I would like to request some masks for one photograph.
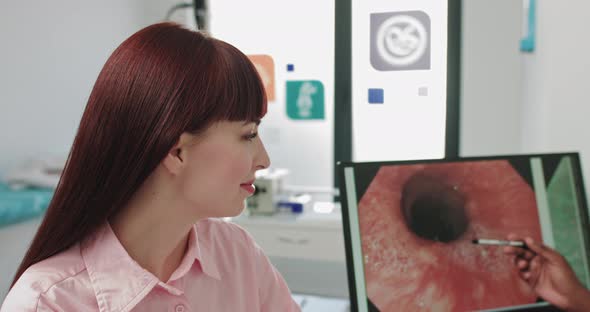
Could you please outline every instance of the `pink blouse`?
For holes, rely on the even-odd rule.
[[[67,250],[29,267],[8,294],[1,308],[0,312],[55,311],[89,311],[112,312],[137,311],[172,311],[177,312],[200,311],[300,311],[299,307],[293,300],[286,283],[248,233],[237,225],[216,219],[208,219],[198,222],[191,231],[187,251],[181,263],[167,282],[163,282],[137,264],[127,253],[107,223],[82,244],[77,244]]]

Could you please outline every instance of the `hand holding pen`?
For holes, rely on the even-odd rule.
[[[511,233],[508,237],[508,241],[519,241],[523,243],[521,247],[511,246],[503,246],[505,254],[513,256],[515,266],[519,271],[520,276],[532,289],[538,296],[549,302],[557,307],[566,311],[590,311],[590,293],[580,282],[564,257],[556,251],[549,247],[535,241],[529,237],[524,239],[520,239]]]

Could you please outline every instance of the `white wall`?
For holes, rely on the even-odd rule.
[[[527,153],[580,151],[587,196],[590,195],[590,141],[589,136],[590,96],[588,92],[590,81],[590,41],[586,39],[586,32],[590,27],[590,2],[583,0],[561,1],[537,0],[536,47],[534,53],[520,53],[517,46],[521,35],[522,11],[522,1],[504,0],[463,0],[462,95],[460,130],[460,156]]]
[[[168,0],[126,0],[84,1],[66,0],[44,1],[38,0],[30,1],[2,0],[0,4],[0,175],[24,159],[48,153],[58,155],[67,153],[70,147],[89,94],[99,72],[106,59],[121,41],[140,28],[162,20],[171,6],[178,1]]]
[[[522,106],[523,65],[522,56],[519,49],[521,33],[522,9],[522,1],[506,0],[463,0],[462,51],[460,130],[460,156],[475,156],[520,153],[521,147],[522,115],[520,110]]]

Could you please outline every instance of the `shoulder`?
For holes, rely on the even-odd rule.
[[[2,312],[7,311],[37,311],[39,303],[46,294],[55,292],[72,294],[80,286],[74,287],[74,286],[73,279],[77,278],[81,273],[85,273],[85,267],[80,254],[80,249],[78,243],[70,248],[49,258],[30,266],[20,277],[8,293],[2,306]]]

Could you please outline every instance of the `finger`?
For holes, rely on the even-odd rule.
[[[523,271],[519,273],[521,274],[520,275],[522,279],[528,282],[531,278],[531,276],[532,276],[530,271]]]
[[[535,258],[529,262],[529,271],[533,273],[534,274],[538,274],[538,273],[541,269],[542,263],[540,258],[538,257]]]
[[[527,250],[520,248],[517,247],[515,251],[511,254],[517,257],[519,259],[523,259],[529,261],[533,259],[537,254],[529,250]]]
[[[554,250],[547,246],[540,243],[535,242],[532,238],[528,237],[526,239],[525,237],[525,242],[529,248],[530,250],[546,259],[547,259],[552,262],[557,262],[561,259],[559,254]]]
[[[520,254],[527,249],[525,248],[527,247],[515,247],[509,246],[510,248],[505,249],[505,252],[512,254]],[[522,241],[524,240],[520,237],[512,233],[511,233],[507,235],[507,239],[510,241]]]
[[[537,254],[544,256],[545,251],[543,247],[538,243],[533,240],[532,238],[528,237],[527,236],[524,240],[526,244],[526,245],[529,249],[531,251]]]
[[[530,264],[529,261],[520,257],[517,256],[513,258],[513,263],[516,268],[521,271],[529,268]]]
[[[504,254],[511,255],[516,255],[517,253],[517,248],[510,246],[506,246],[502,248],[504,249],[503,250]]]
[[[525,249],[518,247],[510,246],[506,246],[504,247],[503,248],[503,252],[508,255],[511,255],[523,258],[526,251]]]
[[[522,254],[521,256],[522,258],[530,261],[531,260],[536,256],[536,254],[528,250],[525,250]]]
[[[521,259],[518,262],[517,260],[517,265],[518,269],[522,271],[523,270],[528,270],[530,265],[529,261],[528,261]]]

